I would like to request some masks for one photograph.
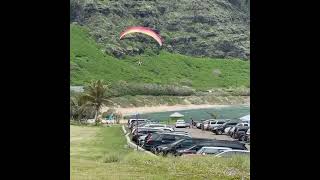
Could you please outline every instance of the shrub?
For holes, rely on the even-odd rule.
[[[104,159],[103,162],[106,163],[110,163],[119,162],[120,161],[120,157],[119,154],[110,154],[106,155],[103,159]]]

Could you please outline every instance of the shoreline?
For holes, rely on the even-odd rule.
[[[192,104],[188,105],[176,105],[170,106],[166,105],[158,106],[144,107],[140,107],[120,108],[115,108],[117,112],[121,112],[123,115],[124,116],[133,115],[137,113],[141,114],[158,112],[177,111],[185,110],[198,109],[218,108],[228,107],[235,106],[250,106],[250,104],[246,104],[228,105],[211,105],[207,104],[197,105]],[[106,107],[103,107],[101,111],[104,112],[108,110],[110,108]]]

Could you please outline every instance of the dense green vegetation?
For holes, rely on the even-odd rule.
[[[102,48],[90,36],[87,29],[78,25],[71,25],[71,52],[70,56],[71,62],[71,85],[83,85],[93,79],[102,79],[107,82],[114,83],[120,81],[159,84],[170,84],[191,86],[196,89],[209,89],[215,87],[228,87],[249,86],[249,62],[238,59],[223,59],[201,58],[192,57],[179,54],[173,54],[163,50],[157,54],[134,56],[128,56],[120,60],[104,53]],[[141,67],[136,63],[140,60],[142,63]]]
[[[158,53],[160,49],[154,40],[143,35],[129,35],[127,39],[120,41],[118,37],[121,31],[130,26],[144,26],[152,28],[158,31],[164,39],[165,43],[161,49],[169,52],[182,54],[190,56],[207,57],[218,57],[222,58],[235,57],[249,59],[250,55],[250,0],[150,0],[71,0],[70,5],[71,5],[70,22],[80,24],[86,26],[96,42],[102,45],[102,49],[108,54],[121,58],[125,55],[135,55],[148,52]]]
[[[126,147],[126,141],[120,126],[106,127],[70,126],[70,162],[71,180],[97,179],[101,180],[112,179],[184,179],[208,179],[249,179],[250,173],[250,159],[246,157],[222,158],[217,158],[208,156],[202,157],[192,157],[188,158],[180,157],[154,157],[144,153],[134,151]]]

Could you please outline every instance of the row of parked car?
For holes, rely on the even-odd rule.
[[[179,131],[174,128],[164,124],[154,123],[147,120],[137,119],[128,119],[128,127],[131,131],[131,137],[133,141],[146,150],[150,151],[156,154],[160,154],[165,155],[171,154],[177,156],[204,155],[209,154],[213,154],[217,156],[227,156],[235,154],[249,154],[249,152],[244,144],[238,141],[217,140],[201,138],[192,138],[188,132],[183,131]]]
[[[239,122],[238,120],[222,119],[210,119],[200,122],[196,122],[195,125],[199,129],[211,131],[217,135],[225,134],[230,136],[234,139],[236,139],[240,141],[250,142],[250,123],[244,122]]]

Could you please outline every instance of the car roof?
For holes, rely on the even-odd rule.
[[[178,132],[172,131],[174,132],[157,132],[157,134],[162,134],[173,135],[186,136],[190,136],[188,132]]]
[[[227,147],[211,146],[204,146],[200,149],[206,149],[204,148],[209,149],[222,149],[231,150],[231,148]]]

